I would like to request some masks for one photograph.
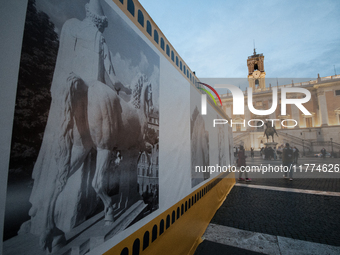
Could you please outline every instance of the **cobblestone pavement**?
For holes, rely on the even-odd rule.
[[[237,181],[237,183],[240,183],[250,185],[259,185],[279,187],[287,188],[300,189],[312,190],[323,191],[340,192],[340,179],[327,179],[323,178],[319,179],[306,178],[300,179],[296,178],[295,177],[293,181],[288,181],[290,180],[282,178],[268,179],[255,179],[253,178],[251,182]]]
[[[325,159],[315,158],[300,158],[298,164],[294,164],[292,167],[293,171],[293,179],[333,179],[334,184],[327,182],[327,185],[331,185],[331,190],[335,186],[340,190],[340,158],[329,158]],[[247,169],[249,177],[253,179],[281,179],[284,173],[282,167],[282,162],[279,160],[264,160],[259,157],[247,159]],[[316,188],[321,189],[327,186],[316,182],[315,184]],[[267,181],[268,185],[281,185],[276,182],[272,183]],[[305,181],[300,183],[305,185],[309,182]],[[236,177],[238,177],[238,173],[236,173]]]
[[[234,186],[221,207],[219,208],[211,222],[214,225],[226,226],[238,230],[250,231],[256,233],[261,233],[279,237],[287,238],[293,242],[301,240],[316,244],[320,244],[321,249],[323,244],[330,245],[331,248],[340,249],[340,196],[334,196],[310,194],[306,194],[298,191],[288,192],[258,188],[250,188],[259,185],[265,186],[296,189],[322,191],[340,192],[340,178],[312,178],[314,173],[309,172],[309,175],[302,176],[291,181],[282,178],[252,178],[251,172],[249,176],[253,180],[250,182],[239,182],[248,186]],[[210,240],[205,240],[197,249],[195,255],[222,254],[259,254],[254,251],[244,250],[228,245],[215,243]],[[329,164],[340,164],[340,159],[326,159],[308,158],[299,159],[299,164],[320,164],[326,162]],[[246,160],[248,165],[272,164],[280,165],[281,161],[267,161],[260,158]],[[339,252],[333,253],[327,252],[323,254],[339,254]],[[319,254],[314,252],[302,254]],[[293,254],[300,254],[300,252],[292,253]],[[214,252],[208,252],[210,250]]]
[[[227,254],[234,255],[259,255],[264,253],[260,253],[248,250],[235,247],[222,244],[214,242],[208,240],[204,240],[199,246],[196,251],[194,255],[223,255]]]
[[[340,246],[340,222],[339,218],[340,206],[340,197],[304,194],[267,190],[253,189],[245,187],[233,187],[225,202],[216,213],[211,222],[216,224],[278,236],[338,246]]]
[[[321,170],[323,165],[331,166],[340,165],[340,158],[328,158],[324,159],[316,158],[300,158],[298,163],[296,173],[293,173],[293,178],[294,180],[290,182],[286,179],[282,178],[283,174],[278,173],[273,176],[276,178],[268,178],[273,175],[266,174],[259,174],[249,173],[249,178],[251,178],[253,182],[245,183],[250,185],[259,185],[281,187],[287,188],[302,189],[324,191],[340,192],[340,172],[325,172],[321,173],[317,170],[316,170],[318,166],[321,166]],[[264,160],[259,157],[252,159],[247,159],[247,165],[252,166],[270,165],[275,166],[279,166],[282,162],[279,160]],[[330,167],[326,167],[328,171],[332,171]],[[302,166],[302,171],[299,170],[299,166]],[[312,173],[311,171],[314,164],[314,170]],[[306,171],[307,165],[308,166],[307,173]],[[236,172],[236,178],[238,175]],[[326,178],[331,177],[333,178]],[[239,182],[244,183],[246,182]]]

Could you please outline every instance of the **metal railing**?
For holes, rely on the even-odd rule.
[[[236,144],[243,138],[247,136],[248,136],[249,132],[246,132],[234,138],[233,143]]]
[[[277,130],[278,134],[288,139],[289,143],[301,146],[303,149],[304,154],[306,149],[307,151],[308,149],[307,153],[312,152],[313,150],[313,145],[311,141],[303,139],[299,137],[282,132],[284,131]]]

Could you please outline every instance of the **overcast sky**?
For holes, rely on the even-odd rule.
[[[284,0],[251,1],[243,0],[236,1],[230,0],[214,0],[210,1],[204,0],[140,0],[140,2],[190,68],[200,78],[210,77],[221,78],[229,78],[233,77],[242,78],[247,77],[247,67],[246,63],[247,57],[253,54],[253,43],[254,39],[257,53],[263,53],[265,57],[264,61],[266,77],[278,78],[291,77],[295,78],[309,77],[316,78],[318,73],[322,76],[334,75],[334,65],[337,74],[340,74],[340,0],[334,0]]]

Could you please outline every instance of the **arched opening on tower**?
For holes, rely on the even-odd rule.
[[[258,64],[255,64],[254,67],[254,71],[257,70],[258,70]]]
[[[255,81],[255,88],[259,88],[259,80],[257,78]]]

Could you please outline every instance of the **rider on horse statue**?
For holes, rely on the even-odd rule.
[[[272,122],[271,124],[270,121],[268,121],[265,123],[266,127],[266,128],[264,132],[264,136],[266,136],[267,137],[267,141],[268,143],[268,138],[270,135],[272,138],[273,143],[274,141],[274,135],[275,133],[278,137],[278,135],[276,131],[275,127]]]

